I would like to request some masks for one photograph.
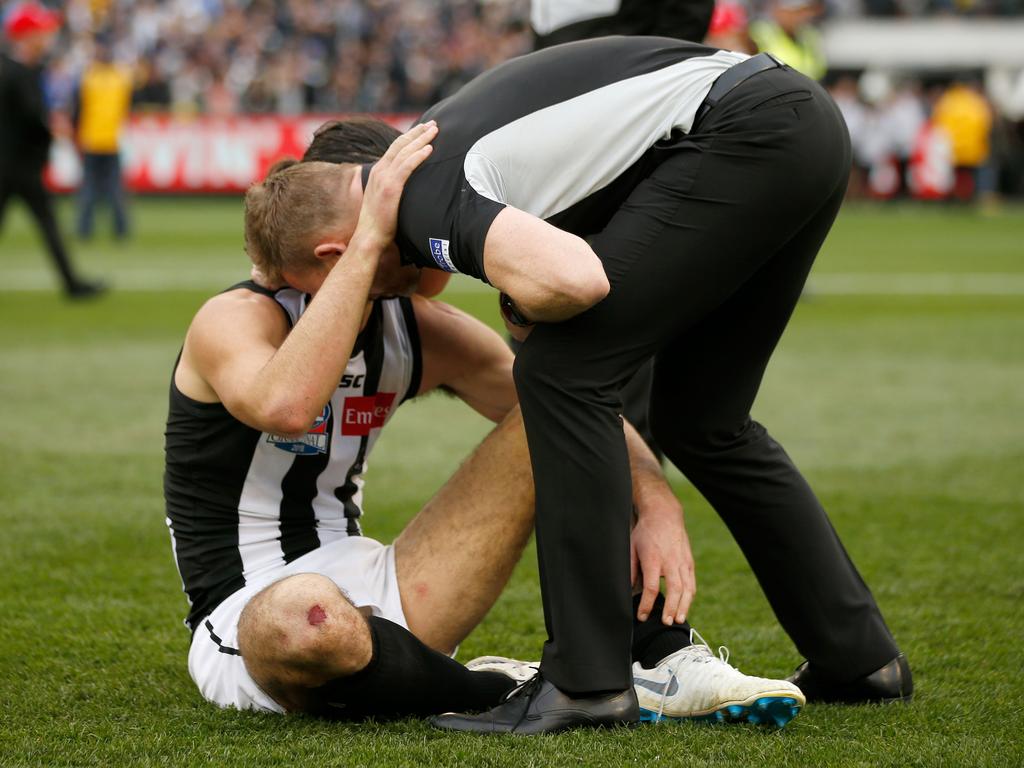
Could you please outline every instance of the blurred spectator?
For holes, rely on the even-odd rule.
[[[860,97],[856,78],[849,74],[841,74],[829,86],[830,94],[842,113],[850,135],[852,152],[852,165],[850,182],[848,186],[848,197],[863,197],[866,193],[867,174],[872,160],[866,150],[868,139],[867,133],[871,130],[872,115]]]
[[[759,51],[771,53],[793,68],[816,80],[823,78],[827,69],[821,37],[813,25],[814,20],[824,11],[820,0],[768,0],[768,16],[751,23],[749,33]]]
[[[115,237],[123,240],[129,232],[120,160],[120,142],[122,129],[130,110],[132,91],[132,76],[128,68],[113,61],[111,49],[104,39],[96,39],[93,62],[87,66],[78,89],[73,118],[76,129],[77,144],[82,156],[83,176],[79,194],[78,234],[83,239],[92,238],[95,208],[98,202],[107,202],[112,210]]]
[[[3,25],[10,51],[0,56],[0,187],[0,222],[9,199],[16,196],[25,202],[43,234],[50,255],[62,279],[65,293],[72,298],[88,298],[103,292],[105,285],[81,278],[72,266],[58,228],[52,198],[43,185],[42,176],[52,139],[42,75],[42,65],[55,40],[55,35],[61,23],[59,15],[32,1],[23,3],[8,13]]]
[[[982,94],[976,81],[959,81],[950,86],[935,104],[932,118],[935,125],[945,131],[952,145],[952,154],[956,175],[954,194],[959,200],[972,200],[978,193],[991,194],[994,190],[995,181],[988,163],[990,159],[993,116],[988,102]]]
[[[700,42],[709,28],[715,0],[609,0],[605,2],[580,2],[576,0],[531,0],[531,23],[536,35],[536,48],[543,48],[562,43],[608,35],[656,35]]]
[[[710,46],[723,49],[748,53],[756,53],[756,47],[749,36],[747,12],[743,5],[732,0],[720,0],[716,4],[704,42]]]

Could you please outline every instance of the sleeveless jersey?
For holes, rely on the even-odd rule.
[[[365,327],[360,333],[346,369],[332,398],[305,436],[295,439],[261,432],[235,419],[221,403],[200,403],[179,392],[172,374],[165,442],[164,498],[174,554],[191,610],[185,623],[193,630],[229,594],[326,543],[348,536],[360,536],[362,490],[367,457],[382,429],[399,403],[415,395],[420,385],[421,351],[411,300],[400,298],[376,301]],[[242,288],[273,297],[294,326],[310,297],[290,288],[273,292],[246,281],[228,290]]]

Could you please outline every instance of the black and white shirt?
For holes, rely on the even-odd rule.
[[[186,624],[193,630],[222,600],[240,588],[328,542],[360,534],[362,492],[367,456],[396,407],[419,391],[422,354],[411,301],[403,298],[376,301],[334,395],[308,433],[297,440],[261,432],[233,418],[221,403],[198,403],[177,390],[172,376],[165,448],[166,459],[164,483],[167,519],[179,572],[191,607]],[[268,291],[249,282],[235,286],[274,297],[293,326],[304,310],[309,297],[292,289]]]
[[[504,206],[513,206],[582,237],[601,230],[635,185],[660,161],[659,150],[670,148],[691,130],[696,112],[718,75],[748,56],[672,39],[649,37],[608,37],[557,46],[514,59],[484,73],[423,115],[422,120],[436,119],[440,129],[431,157],[410,177],[402,197],[396,239],[405,260],[418,265],[468,274],[484,280],[483,245],[489,226]]]

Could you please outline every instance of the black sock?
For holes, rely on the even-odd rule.
[[[499,672],[471,672],[449,657],[428,647],[403,627],[380,617],[367,618],[373,645],[372,657],[367,667],[353,675],[336,679],[313,691],[308,712],[333,719],[357,720],[372,717],[383,719],[413,716],[423,717],[448,711],[480,711],[496,706],[517,683]]]
[[[634,596],[633,603],[634,624],[633,628],[632,659],[648,669],[654,668],[663,658],[691,644],[690,639],[690,627],[688,622],[667,626],[663,624],[661,619],[664,603],[664,596],[659,593],[646,621],[640,622],[635,618],[642,595]]]

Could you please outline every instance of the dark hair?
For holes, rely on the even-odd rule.
[[[344,120],[327,122],[315,132],[313,140],[302,158],[303,162],[316,161],[335,163],[352,163],[359,164],[375,162],[384,154],[394,140],[400,135],[399,131],[386,123],[369,117],[354,117]]]

